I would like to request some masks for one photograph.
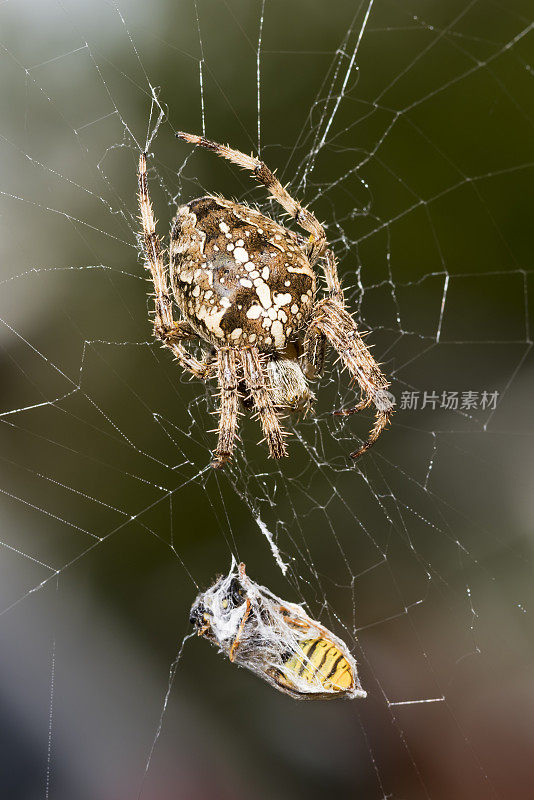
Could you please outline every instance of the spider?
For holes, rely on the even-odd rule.
[[[327,341],[337,352],[352,378],[358,382],[362,400],[354,407],[333,413],[352,414],[374,404],[377,417],[366,442],[350,456],[355,459],[371,447],[390,420],[394,405],[388,382],[364,342],[352,317],[346,310],[335,257],[327,242],[325,231],[314,215],[291,196],[261,160],[197,135],[180,132],[175,135],[193,145],[200,145],[249,171],[309,236],[304,238],[250,207],[220,197],[204,196],[179,207],[171,225],[168,269],[163,258],[148,189],[146,153],[140,154],[138,176],[144,256],[154,284],[155,302],[154,336],[173,352],[182,367],[200,380],[217,379],[220,392],[218,442],[211,465],[216,468],[223,466],[232,456],[236,434],[238,406],[256,409],[271,457],[277,459],[288,455],[279,415],[286,411],[308,412],[315,399],[307,383],[322,372]],[[329,293],[317,300],[317,284],[314,266],[321,264]],[[205,353],[201,359],[194,357],[183,344],[194,339],[201,342]],[[175,322],[169,283],[182,319]]]

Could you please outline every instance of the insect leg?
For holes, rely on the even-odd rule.
[[[238,648],[243,631],[247,620],[250,614],[251,607],[251,603],[249,598],[247,598],[246,605],[246,609],[240,624],[238,631],[234,640],[231,646],[229,654],[229,660],[233,661],[235,657],[235,652]]]

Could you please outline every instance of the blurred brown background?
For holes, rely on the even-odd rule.
[[[13,799],[110,800],[117,798],[319,798],[336,793],[353,798],[528,798],[532,794],[533,700],[532,675],[532,261],[534,70],[531,3],[375,0],[353,62],[368,3],[234,0],[84,2],[24,1],[0,5],[0,156],[1,336],[0,796]],[[497,391],[496,410],[401,409],[376,447],[354,468],[346,457],[369,428],[370,415],[334,419],[330,410],[352,402],[355,395],[329,359],[314,417],[292,424],[291,458],[279,466],[267,461],[256,423],[243,420],[241,451],[231,469],[214,475],[207,467],[214,442],[211,391],[190,380],[150,338],[145,277],[137,246],[136,161],[158,117],[152,91],[168,114],[150,144],[150,183],[162,236],[167,235],[175,204],[210,191],[260,204],[266,212],[278,214],[246,175],[173,139],[174,130],[201,131],[246,151],[258,150],[257,58],[262,10],[260,68],[260,144],[262,156],[327,225],[352,307],[400,401],[403,393]],[[369,696],[366,701],[298,704],[228,663],[203,641],[186,640],[167,700],[170,673],[188,627],[188,610],[197,592],[228,568],[232,552],[246,563],[251,576],[289,600],[300,602],[353,646]],[[275,536],[289,571],[283,579],[256,519]]]

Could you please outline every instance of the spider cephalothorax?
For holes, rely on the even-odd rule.
[[[212,464],[218,468],[230,458],[236,433],[238,401],[257,410],[272,458],[288,455],[278,415],[280,411],[308,411],[314,399],[307,381],[322,371],[326,341],[336,349],[352,377],[358,381],[363,398],[356,407],[337,413],[351,414],[373,403],[376,409],[376,422],[366,443],[351,456],[356,457],[370,447],[388,422],[394,407],[387,382],[345,308],[333,253],[328,247],[324,230],[314,216],[293,199],[262,161],[197,136],[179,132],[183,140],[203,146],[249,170],[309,235],[307,240],[251,208],[219,197],[205,196],[180,207],[172,224],[168,271],[174,298],[183,320],[174,322],[165,264],[162,257],[147,186],[145,153],[140,156],[139,169],[140,200],[145,256],[155,287],[155,336],[171,349],[183,367],[201,379],[217,378],[220,390],[219,440]],[[317,302],[314,265],[321,260],[329,294]],[[192,356],[182,342],[197,339],[204,345],[205,354],[202,361]]]

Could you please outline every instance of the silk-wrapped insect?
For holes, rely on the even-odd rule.
[[[204,637],[214,644],[234,662],[250,670],[279,690],[297,699],[364,698],[366,694],[359,681],[356,663],[345,643],[317,621],[311,619],[301,606],[282,600],[265,587],[257,584],[247,576],[244,564],[237,565],[233,560],[229,574],[217,580],[215,584],[198,595],[191,609],[190,620],[199,635]]]

